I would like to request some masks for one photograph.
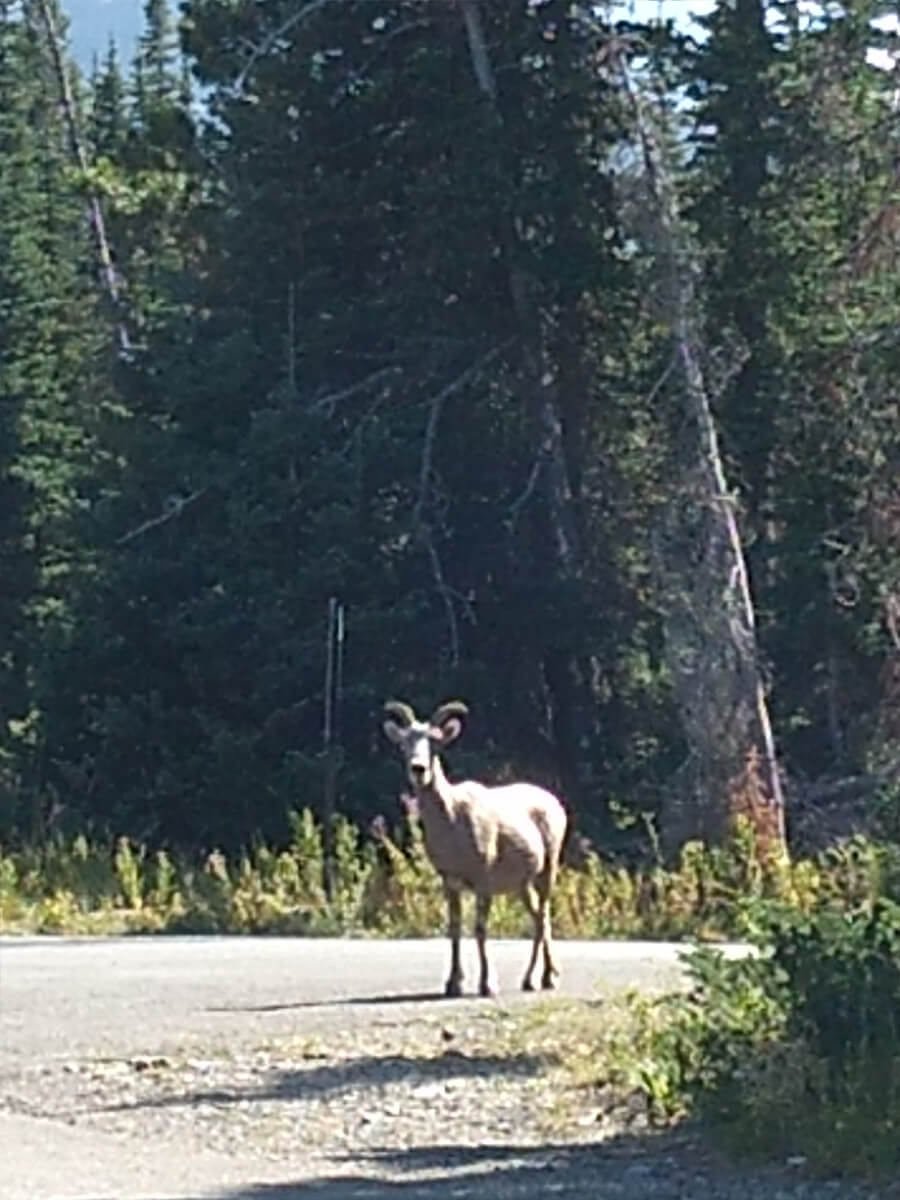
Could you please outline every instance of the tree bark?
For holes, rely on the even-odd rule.
[[[733,497],[729,493],[715,420],[701,364],[702,344],[694,287],[697,266],[654,125],[621,57],[620,78],[631,105],[644,158],[647,184],[656,213],[661,251],[665,264],[665,298],[693,446],[675,490],[679,502],[669,503],[658,547],[667,653],[690,751],[679,810],[668,812],[663,839],[672,850],[689,836],[720,843],[733,833],[737,817],[749,819],[762,849],[785,853],[784,803],[774,740],[758,656],[753,599]]]

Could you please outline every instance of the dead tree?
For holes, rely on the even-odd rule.
[[[721,843],[733,832],[737,817],[749,818],[762,848],[785,851],[784,802],[757,643],[754,606],[736,510],[736,499],[728,487],[704,364],[709,358],[704,349],[694,283],[699,275],[697,257],[679,210],[672,178],[655,120],[619,49],[612,57],[620,83],[629,101],[641,151],[660,264],[664,317],[671,332],[673,356],[666,387],[680,407],[683,444],[677,448],[678,478],[654,536],[667,659],[690,752],[664,816],[664,844],[673,849],[690,836]]]
[[[80,131],[76,103],[51,0],[39,0],[38,10],[43,27],[52,66],[56,79],[72,157],[82,176],[86,179],[89,165],[87,154]],[[121,299],[119,282],[108,238],[101,203],[95,188],[89,188],[87,195],[88,214],[104,289],[117,317],[117,335],[121,354],[126,358],[131,352],[130,340],[121,312]]]

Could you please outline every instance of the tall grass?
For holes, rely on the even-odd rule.
[[[16,849],[0,847],[0,929],[4,932],[106,933],[177,932],[424,936],[442,933],[446,914],[440,884],[426,856],[420,824],[412,813],[393,831],[380,820],[366,834],[345,818],[336,819],[331,896],[324,889],[322,828],[309,809],[292,815],[290,841],[280,848],[258,844],[231,858],[217,851],[197,860],[140,845],[123,836],[111,843],[79,836]],[[815,860],[765,864],[755,852],[752,838],[741,832],[729,849],[709,849],[698,843],[686,844],[677,863],[667,868],[660,861],[632,871],[589,849],[578,868],[563,867],[554,898],[554,925],[559,936],[571,938],[624,937],[724,939],[752,934],[760,901],[776,899],[801,912],[811,911],[822,898],[831,897],[853,903],[881,893],[885,886],[885,851],[862,838]],[[516,897],[499,897],[492,912],[491,931],[504,937],[528,933],[528,917]]]

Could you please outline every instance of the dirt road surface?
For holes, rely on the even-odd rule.
[[[840,1185],[751,1180],[752,1187],[672,1143],[627,1135],[602,1139],[588,1127],[575,1138],[553,1141],[533,1115],[553,1099],[528,1053],[504,1059],[489,1052],[506,1019],[543,1000],[515,990],[528,951],[524,943],[496,941],[492,949],[502,999],[445,1001],[438,995],[447,960],[444,939],[407,941],[170,937],[116,939],[0,938],[0,1200],[423,1200],[466,1200],[487,1193],[498,1200],[534,1200],[545,1196],[629,1200],[652,1195],[661,1199],[745,1200],[763,1194],[792,1199],[863,1196]],[[682,980],[678,947],[667,943],[560,943],[563,997],[593,997],[630,987],[658,991]],[[475,977],[469,945],[469,983]]]

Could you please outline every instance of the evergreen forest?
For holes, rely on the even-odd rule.
[[[195,852],[285,838],[292,808],[394,821],[404,777],[380,730],[383,701],[397,697],[426,712],[447,698],[464,698],[472,716],[449,770],[491,780],[530,778],[557,788],[595,845],[630,846],[650,824],[672,848],[695,836],[720,842],[741,811],[766,829],[809,839],[858,819],[900,838],[900,133],[894,6],[879,0],[812,6],[797,0],[723,0],[695,24],[638,21],[582,0],[188,0],[147,0],[137,57],[124,63],[114,43],[85,73],[69,57],[64,0],[0,0],[0,837],[15,841],[86,831]]]

